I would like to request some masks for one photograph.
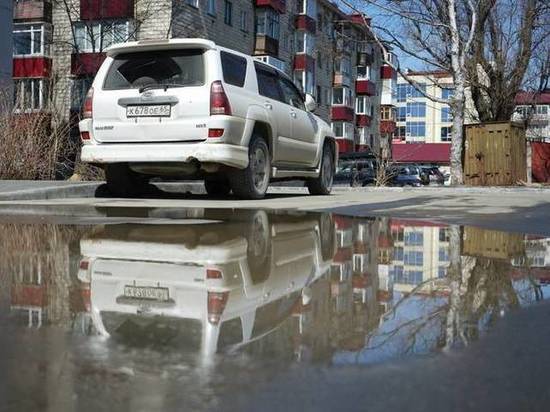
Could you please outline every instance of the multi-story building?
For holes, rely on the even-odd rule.
[[[526,122],[526,137],[530,140],[535,141],[550,142],[550,88],[538,93],[521,92],[516,95],[515,104],[516,102],[516,110],[512,117],[513,121]]]
[[[12,42],[12,2],[2,2],[0,5],[0,37],[3,41],[0,41],[0,87],[5,87],[5,84],[11,83],[12,71],[12,61],[10,57],[11,56]]]
[[[396,129],[394,135],[392,150],[394,160],[400,162],[411,162],[433,164],[449,166],[452,119],[449,105],[430,100],[408,82],[402,76],[398,76],[396,94]],[[446,99],[452,96],[452,79],[449,73],[442,71],[420,71],[414,72],[410,71],[407,73],[427,95]]]
[[[183,0],[176,2],[169,0],[69,0],[65,2],[52,2],[48,0],[20,0],[14,2],[15,43],[14,52],[14,74],[23,110],[44,110],[50,84],[56,107],[63,107],[69,117],[70,112],[77,113],[95,73],[105,57],[104,50],[114,43],[135,40],[200,37],[210,39],[219,44],[252,55],[288,73],[304,91],[315,96],[318,103],[317,114],[332,124],[341,152],[379,150],[380,122],[381,77],[389,76],[387,68],[381,71],[382,51],[372,40],[364,16],[348,14],[327,0]]]

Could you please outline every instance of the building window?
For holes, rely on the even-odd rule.
[[[404,126],[397,126],[395,132],[395,139],[404,140],[406,139],[406,127]]]
[[[361,145],[369,145],[369,141],[368,128],[363,127],[359,127],[361,128],[358,128],[358,134],[359,140],[358,144]]]
[[[406,251],[404,254],[404,263],[405,265],[418,266],[422,266],[423,264],[423,252],[419,251]]]
[[[407,103],[407,117],[425,117],[426,115],[426,103],[422,102],[414,102],[412,103]]]
[[[24,25],[16,24],[13,30],[13,39],[14,43],[13,54],[15,56],[42,55],[49,54],[49,45],[51,42],[51,37],[50,39],[51,32],[48,27],[43,24]]]
[[[334,121],[336,122],[332,122],[332,129],[335,135],[335,137],[339,138],[343,138],[351,140],[355,139],[354,138],[354,128],[352,123],[348,122],[338,121]]]
[[[314,55],[315,45],[315,36],[305,31],[300,30],[296,32],[296,53],[305,53],[312,56]]]
[[[405,102],[407,97],[408,85],[406,84],[398,84],[397,87],[397,91],[396,95],[397,99],[397,102]]]
[[[450,107],[443,107],[441,110],[441,121],[444,122],[451,122],[452,120],[452,116],[450,112]]]
[[[187,4],[196,8],[198,8],[198,0],[186,0],[186,2]]]
[[[406,130],[407,136],[416,137],[425,137],[425,122],[407,122],[406,126]]]
[[[454,94],[454,90],[451,88],[442,88],[441,91],[441,97],[445,99],[450,99]]]
[[[322,67],[322,56],[321,52],[317,52],[317,65],[319,69],[322,69],[323,65]]]
[[[16,112],[25,112],[46,109],[47,107],[48,86],[45,79],[20,79],[18,80],[14,80],[14,108]]]
[[[452,127],[448,126],[450,127],[441,127],[441,141],[451,141],[452,137]]]
[[[400,122],[405,121],[406,121],[407,110],[407,106],[397,107],[397,117],[396,121]]]
[[[207,13],[210,15],[215,16],[216,14],[216,0],[207,0]]]
[[[115,21],[99,21],[86,23],[82,22],[75,23],[74,28],[76,45],[78,52],[98,52],[102,51],[113,44],[125,42],[133,38],[132,29],[129,20],[117,20]]]
[[[321,86],[318,85],[317,88],[317,92],[316,97],[318,106],[323,104],[322,99],[323,95],[322,94],[322,90]]]
[[[336,64],[335,71],[338,72],[348,79],[351,77],[351,67],[352,67],[350,58],[348,57],[344,57],[337,60],[336,59]]]
[[[240,29],[246,32],[248,31],[248,15],[247,11],[243,10],[241,10],[240,15]],[[277,24],[278,26],[278,21]]]
[[[414,87],[409,84],[397,84],[397,102],[405,102],[409,98],[421,98],[425,96]],[[425,94],[426,90],[426,83],[418,83],[417,85]]]
[[[406,231],[404,235],[404,242],[405,246],[423,246],[423,231]]]
[[[370,80],[370,72],[371,74],[370,66],[357,66],[357,78],[361,80]]]
[[[225,0],[224,1],[224,23],[231,26],[232,24],[232,2]]]
[[[317,7],[316,0],[297,0],[296,5],[296,10],[297,14],[305,14],[314,19],[315,20],[317,12]]]
[[[256,29],[256,33],[261,35],[265,35],[278,40],[280,35],[279,14],[270,8],[265,8],[257,11]]]
[[[315,85],[315,77],[313,72],[306,71],[300,70],[294,70],[294,82],[297,86],[300,89],[306,93],[314,95]]]
[[[440,247],[439,250],[439,261],[442,262],[449,262],[449,249],[446,247]]]
[[[371,109],[372,107],[368,98],[368,96],[357,96],[356,99],[356,113],[359,114],[367,114],[371,116],[372,116]]]
[[[340,87],[336,88],[333,88],[332,97],[332,105],[344,105],[352,108],[353,102],[353,97],[351,89],[347,87]]]
[[[394,110],[392,107],[382,106],[380,112],[380,119],[383,120],[388,120],[390,121],[394,119]]]

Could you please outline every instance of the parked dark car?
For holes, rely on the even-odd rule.
[[[354,187],[359,186],[365,186],[370,184],[374,184],[376,176],[376,166],[374,160],[360,159],[342,159],[339,164],[334,179],[334,184],[346,184]]]
[[[418,187],[423,185],[422,173],[422,169],[418,166],[410,165],[405,166],[393,167],[389,172],[391,176],[391,182],[393,186],[413,186]]]

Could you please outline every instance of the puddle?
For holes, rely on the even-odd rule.
[[[0,315],[2,355],[0,364],[8,390],[0,406],[13,409],[92,410],[102,409],[157,410],[178,405],[190,409],[223,409],[224,398],[230,394],[245,398],[259,385],[296,368],[323,367],[326,373],[345,365],[377,366],[426,355],[437,356],[443,351],[460,349],[492,332],[491,326],[510,311],[549,297],[550,288],[550,239],[468,227],[448,226],[388,218],[351,218],[319,213],[290,213],[255,211],[133,209],[131,216],[123,210],[98,209],[95,217],[78,225],[0,223]]]

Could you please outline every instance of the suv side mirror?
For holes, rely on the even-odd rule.
[[[305,99],[305,107],[308,112],[313,112],[317,107],[316,101],[315,101],[314,97],[310,94],[306,94]]]

